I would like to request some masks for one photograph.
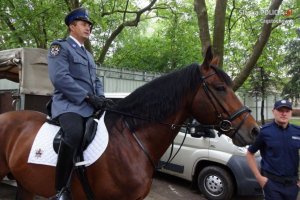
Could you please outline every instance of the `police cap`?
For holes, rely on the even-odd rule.
[[[291,110],[292,110],[292,103],[287,100],[278,100],[280,101],[276,101],[274,105],[274,109],[278,109],[282,107],[285,107]]]
[[[72,10],[65,18],[65,23],[68,27],[73,21],[78,20],[84,21],[88,23],[92,26],[94,24],[90,21],[89,17],[88,12],[85,8],[79,8]]]

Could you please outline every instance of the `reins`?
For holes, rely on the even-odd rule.
[[[132,118],[133,118],[145,121],[150,121],[150,122],[154,120],[147,118],[146,118],[136,115],[131,114],[116,110],[108,108],[103,109],[106,111],[115,113],[125,116]],[[164,125],[169,126],[171,130],[175,130],[178,127],[187,127],[187,124],[174,124],[162,122],[157,122],[160,124]]]
[[[126,119],[123,119],[124,122],[127,128],[129,129],[137,143],[145,154],[148,159],[153,167],[155,169],[159,169],[168,165],[176,156],[180,150],[183,145],[184,142],[189,128],[192,127],[191,123],[185,123],[180,125],[176,124],[165,123],[163,122],[157,122],[160,124],[164,125],[169,126],[171,130],[175,130],[176,127],[186,127],[185,135],[178,149],[172,158],[172,155],[174,147],[174,141],[172,141],[171,150],[169,157],[167,161],[164,165],[158,166],[156,166],[155,162],[154,162],[149,153],[140,140],[136,134],[135,131],[134,127],[130,126]],[[125,116],[129,117],[146,121],[152,121],[151,119],[145,118],[127,113],[115,110],[108,108],[107,108],[104,110],[111,112],[112,112]]]

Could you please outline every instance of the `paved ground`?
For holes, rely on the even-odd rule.
[[[196,190],[190,188],[191,183],[187,181],[168,175],[167,174],[157,173],[153,181],[152,188],[149,194],[144,200],[181,200],[185,199],[192,200],[207,200]],[[0,184],[0,200],[10,200],[14,199],[16,190],[15,187],[4,184]],[[235,200],[261,200],[263,198],[243,197],[241,198],[235,198]],[[36,196],[35,200],[46,200],[45,198],[37,197]]]

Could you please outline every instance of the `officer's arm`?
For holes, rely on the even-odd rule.
[[[95,85],[96,88],[96,92],[97,96],[104,96],[104,88],[102,83],[98,77],[97,76],[95,81],[96,83],[95,82],[96,87]]]
[[[265,187],[264,186],[266,183],[267,182],[267,178],[261,175],[261,174],[256,162],[255,155],[248,150],[246,156],[249,167],[256,178],[261,187]]]

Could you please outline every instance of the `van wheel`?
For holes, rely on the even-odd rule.
[[[198,187],[200,191],[207,199],[212,200],[230,200],[232,197],[234,193],[234,184],[231,176],[227,171],[220,167],[214,166],[208,166],[201,170],[198,176]]]

